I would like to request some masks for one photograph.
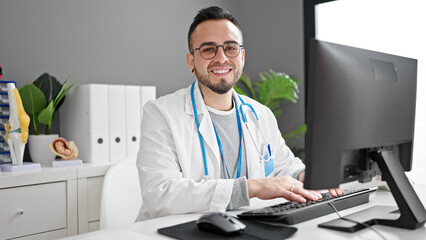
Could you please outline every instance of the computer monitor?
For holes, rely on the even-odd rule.
[[[375,176],[381,174],[383,179],[387,182],[398,205],[401,214],[398,220],[375,220],[371,222],[406,228],[414,229],[424,225],[426,220],[426,211],[405,175],[404,171],[411,171],[415,116],[417,61],[413,59],[331,43],[312,39],[310,47],[309,69],[307,83],[308,90],[307,97],[306,174],[305,187],[312,189],[322,189],[333,188],[344,182],[355,181],[365,182],[369,181]]]

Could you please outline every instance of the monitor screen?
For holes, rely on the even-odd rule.
[[[316,40],[312,40],[310,47],[309,70],[307,82],[308,89],[307,96],[307,124],[308,128],[306,138],[306,172],[305,187],[313,189],[323,189],[336,187],[341,183],[357,180],[363,182],[369,181],[381,172],[376,161],[371,159],[370,152],[385,149],[390,151],[396,155],[405,171],[411,170],[412,160],[412,150],[414,134],[416,92],[417,60],[383,53]]]

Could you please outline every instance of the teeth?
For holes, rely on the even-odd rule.
[[[220,74],[226,73],[230,71],[228,70],[213,70],[213,73]]]

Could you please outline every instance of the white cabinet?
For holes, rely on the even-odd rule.
[[[99,220],[100,200],[104,175],[110,166],[109,164],[98,165],[94,164],[84,164],[84,167],[64,168],[56,168],[44,167],[39,171],[12,173],[0,172],[0,240],[13,238],[22,239],[54,239],[78,234],[99,229]]]
[[[96,230],[99,230],[100,211],[100,207],[101,195],[104,177],[106,173],[110,166],[109,164],[103,165],[89,164],[85,164],[92,167],[81,168],[78,172],[78,230],[79,234]]]
[[[58,230],[67,228],[67,211],[66,213],[67,195],[66,191],[67,189],[66,182],[60,180],[60,182],[10,188],[0,190],[0,225],[3,228],[1,232],[2,237],[6,239],[28,235],[37,232],[44,232]]]

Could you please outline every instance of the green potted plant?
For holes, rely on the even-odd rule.
[[[259,102],[270,108],[276,118],[283,112],[280,108],[281,104],[289,101],[297,104],[299,90],[298,89],[298,85],[299,80],[284,73],[278,73],[269,68],[269,72],[259,73],[261,82],[252,82],[249,76],[243,73],[238,84],[242,87],[241,88],[236,85],[233,87],[237,93],[249,96]],[[288,133],[283,134],[284,139],[288,142],[292,139],[297,139],[306,132],[306,124],[303,124]],[[303,159],[303,149],[299,149],[291,145],[292,150],[295,154]]]
[[[69,84],[69,78],[62,84],[54,77],[46,73],[44,73],[32,83],[24,86],[19,90],[25,111],[31,116],[31,118],[34,134],[30,134],[29,139],[29,152],[33,162],[46,163],[52,162],[56,156],[51,152],[48,146],[53,140],[58,137],[58,134],[51,134],[51,128],[55,113],[59,109],[63,102],[66,94],[75,84],[76,82]],[[44,125],[44,134],[40,134],[42,125]]]

